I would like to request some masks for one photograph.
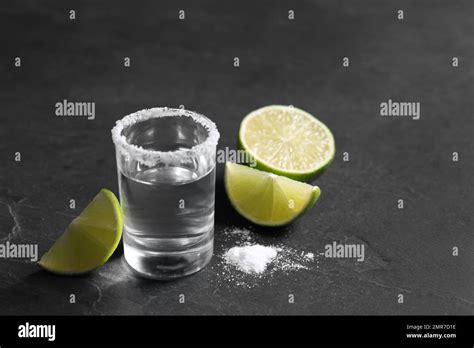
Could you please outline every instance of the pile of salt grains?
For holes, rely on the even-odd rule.
[[[262,282],[262,280],[267,279],[278,273],[288,274],[295,271],[302,270],[307,270],[311,267],[318,267],[318,261],[313,253],[309,252],[299,251],[289,247],[281,245],[264,246],[256,243],[250,231],[246,229],[234,228],[227,228],[223,232],[226,239],[234,241],[237,245],[225,251],[221,256],[220,262],[223,270],[219,278],[222,280],[242,287],[251,288]]]

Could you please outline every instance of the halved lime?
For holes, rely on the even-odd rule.
[[[251,168],[247,166],[227,162],[225,170],[225,185],[228,196],[232,204],[239,213],[249,220],[257,224],[267,226],[281,226],[289,223],[301,215],[307,210],[313,206],[320,196],[320,191],[319,187],[300,182],[281,176]]]
[[[71,275],[85,273],[101,266],[108,260],[118,246],[121,237],[123,224],[121,208],[117,199],[113,193],[106,189],[102,189],[82,212],[78,217],[74,219],[64,233],[42,257],[38,263],[42,267],[49,271],[60,274],[67,274]]]
[[[335,153],[335,143],[333,135],[327,126],[310,114],[296,107],[277,105],[271,105],[254,111],[247,115],[242,121],[239,132],[239,147],[247,152],[252,158],[256,160],[257,168],[300,181],[307,181],[326,168],[333,160]]]

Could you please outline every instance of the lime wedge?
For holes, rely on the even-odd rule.
[[[38,263],[43,268],[54,273],[71,275],[84,273],[99,267],[105,263],[113,253],[117,247],[121,238],[123,222],[120,205],[114,194],[110,191],[106,189],[102,189],[82,212],[78,217],[74,219],[64,233],[42,257]]]
[[[313,206],[320,196],[320,191],[319,187],[296,181],[285,177],[262,171],[245,166],[227,162],[225,170],[225,185],[228,196],[232,204],[239,213],[249,220],[257,224],[267,226],[279,226],[287,224],[291,222]]]
[[[300,109],[294,107],[278,105],[271,105],[254,111],[247,115],[242,121],[239,132],[239,147],[247,152],[252,158],[256,160],[257,168],[300,181],[308,181],[328,166],[333,160],[335,153],[335,143],[333,135],[327,126],[310,114]]]

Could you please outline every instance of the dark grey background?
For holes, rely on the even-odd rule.
[[[1,1],[0,107],[0,237],[15,243],[38,243],[42,255],[71,221],[103,186],[117,192],[115,156],[109,132],[116,119],[145,107],[183,105],[212,117],[222,134],[219,148],[234,147],[241,118],[253,109],[270,104],[292,104],[315,114],[333,130],[338,150],[334,163],[315,183],[322,188],[322,197],[313,210],[291,226],[273,231],[264,230],[241,219],[229,205],[222,184],[223,164],[218,167],[216,202],[215,254],[210,267],[190,277],[172,282],[157,282],[133,277],[123,264],[121,247],[103,268],[86,276],[69,278],[50,275],[29,262],[0,260],[0,314],[474,314],[473,201],[473,107],[474,2],[470,1],[243,1],[233,2],[211,1]],[[266,278],[249,290],[219,279],[222,268],[218,255],[234,244],[223,236],[224,227],[249,227],[260,243],[282,243],[300,250],[320,252],[328,242],[366,244],[366,261],[320,259],[319,268]],[[379,104],[388,99],[421,102],[421,120],[379,117]],[[96,102],[96,119],[55,117],[53,104],[63,100]],[[405,21],[396,20],[396,10],[404,9]],[[178,9],[186,10],[186,21],[178,21]],[[13,67],[13,58],[22,57],[22,68]],[[123,68],[123,57],[131,57],[132,67]],[[68,10],[76,9],[77,20],[69,21]],[[342,68],[343,56],[350,57],[350,68]],[[459,57],[460,67],[452,68],[451,57]],[[405,200],[405,209],[399,211],[396,204],[400,198]],[[450,159],[455,150],[461,155],[457,164]],[[78,202],[74,212],[68,206],[71,197]],[[350,162],[342,162],[342,152],[350,152]],[[77,304],[68,304],[70,293],[75,293]],[[187,303],[178,304],[178,294],[185,294]],[[289,9],[295,10],[296,20],[287,19]],[[16,151],[23,155],[20,164],[13,160]],[[235,56],[240,57],[240,69],[232,65]],[[459,247],[459,257],[452,256],[453,245]],[[397,304],[398,294],[404,294],[405,303]],[[289,293],[295,296],[295,304],[288,304]]]

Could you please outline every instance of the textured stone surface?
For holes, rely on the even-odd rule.
[[[349,1],[342,3],[330,1],[295,2],[243,1],[231,4],[217,1],[195,2],[82,1],[75,4],[47,1],[22,1],[1,5],[0,104],[2,108],[0,127],[0,238],[18,243],[37,243],[42,254],[102,186],[117,192],[115,158],[110,132],[116,118],[145,107],[184,105],[207,115],[217,123],[222,137],[218,148],[235,147],[240,120],[251,110],[269,104],[292,104],[314,113],[334,131],[338,153],[331,168],[314,182],[322,188],[322,197],[314,209],[293,225],[276,230],[263,230],[244,221],[231,208],[222,186],[223,164],[218,167],[216,202],[215,256],[210,266],[198,274],[172,282],[157,282],[134,277],[124,265],[121,248],[103,268],[86,276],[66,278],[50,275],[29,262],[0,259],[0,313],[6,314],[474,314],[473,171],[473,3],[469,1],[383,1]],[[322,252],[326,243],[365,243],[367,252],[365,262],[319,258],[318,268],[268,277],[249,289],[224,280],[219,256],[235,243],[222,232],[230,226],[250,228],[255,239],[262,243],[281,243],[299,250]],[[421,102],[421,120],[379,117],[379,104],[388,99]],[[64,100],[96,102],[96,119],[54,117],[54,103]],[[67,14],[73,5],[78,19],[69,22]],[[405,21],[396,20],[396,9],[405,10]],[[186,10],[186,21],[177,21],[178,9]],[[13,58],[22,57],[22,68],[13,68]],[[451,66],[451,57],[459,56],[460,66],[456,69]],[[123,68],[123,57],[131,57],[131,68]],[[350,68],[342,68],[343,56],[350,57]],[[460,162],[450,161],[454,150],[460,153]],[[294,9],[296,20],[288,21],[288,9]],[[77,201],[76,211],[68,208],[71,197]],[[350,152],[350,162],[342,162],[342,152]],[[240,68],[233,68],[233,57],[240,57]],[[404,199],[405,209],[397,209],[397,199]],[[13,155],[21,151],[22,162],[14,162]],[[70,293],[76,294],[76,304],[68,304]],[[459,257],[452,256],[452,246],[459,246]],[[186,304],[178,304],[179,293],[186,296]],[[397,294],[404,294],[404,304],[397,304]],[[288,304],[288,294],[295,295],[295,304]]]

